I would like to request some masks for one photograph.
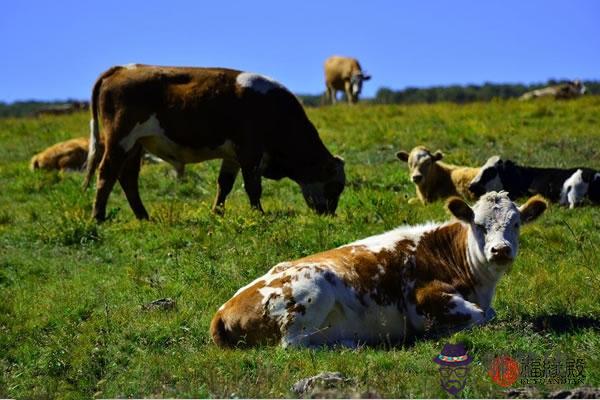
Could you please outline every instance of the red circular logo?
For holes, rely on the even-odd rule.
[[[508,356],[501,356],[494,359],[491,364],[488,374],[495,383],[503,387],[509,387],[517,381],[520,373],[520,367],[518,362]]]

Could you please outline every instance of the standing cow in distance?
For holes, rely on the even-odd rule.
[[[397,344],[422,334],[429,326],[435,334],[446,333],[484,323],[494,317],[492,302],[498,282],[514,261],[518,251],[520,225],[535,220],[548,207],[543,199],[534,197],[518,208],[505,192],[485,194],[472,208],[457,196],[448,201],[447,208],[456,219],[445,223],[432,223],[416,226],[403,226],[391,231],[297,260],[277,264],[265,274],[241,289],[217,311],[211,323],[210,331],[215,344],[224,347],[278,344],[285,346],[314,346],[340,344],[350,346],[365,344]]]
[[[324,67],[325,71],[326,97],[329,102],[335,103],[337,91],[344,91],[346,95],[347,99],[350,104],[356,103],[361,92],[363,81],[371,80],[371,76],[365,74],[357,60],[353,58],[338,56],[331,56],[325,62]]]
[[[585,167],[567,168],[546,168],[522,166],[511,160],[505,160],[496,155],[489,158],[469,185],[469,190],[478,196],[487,192],[502,190],[507,191],[512,199],[535,194],[539,194],[554,202],[572,208],[583,203],[586,196],[593,204],[600,204],[600,172]]]
[[[84,187],[88,186],[95,169],[99,169],[93,216],[98,221],[104,221],[107,201],[114,185],[118,180],[137,219],[148,219],[148,214],[139,196],[138,183],[140,157],[144,149],[173,164],[195,163],[211,159],[222,159],[216,197],[213,208],[214,212],[222,212],[226,198],[233,186],[237,174],[241,170],[245,188],[252,207],[261,210],[262,176],[272,179],[290,178],[299,184],[307,204],[318,213],[334,213],[345,184],[344,161],[329,152],[295,96],[279,83],[262,75],[221,68],[162,67],[132,64],[110,68],[99,77],[93,88],[92,101],[91,139]]]
[[[570,99],[578,97],[586,93],[586,88],[580,80],[573,80],[575,81],[570,81],[564,84],[552,86],[527,92],[518,99],[523,100],[529,100],[541,97],[548,97],[552,96],[556,99]]]

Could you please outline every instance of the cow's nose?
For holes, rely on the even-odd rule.
[[[497,261],[509,261],[512,259],[511,254],[511,247],[507,245],[499,245],[491,248],[491,252],[494,260]]]
[[[420,175],[413,175],[412,178],[412,180],[414,183],[418,183],[422,180],[422,176]]]

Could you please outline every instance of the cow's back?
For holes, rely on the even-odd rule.
[[[353,58],[337,56],[330,56],[325,62],[324,66],[326,83],[330,84],[339,90],[344,90],[344,81],[349,81],[353,74],[361,72],[361,68],[357,60]]]

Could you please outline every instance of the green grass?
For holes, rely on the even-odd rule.
[[[472,397],[501,397],[500,388],[492,384],[481,361],[489,353],[510,354],[520,351],[540,355],[560,351],[585,360],[586,385],[600,386],[600,332],[600,207],[569,210],[553,205],[540,220],[522,230],[521,251],[511,273],[501,281],[494,303],[498,316],[494,322],[447,338],[420,340],[411,346],[392,348],[285,350],[273,347],[244,350],[222,350],[213,345],[207,331],[214,311],[241,287],[279,262],[317,252],[402,225],[448,218],[441,202],[425,206],[406,203],[415,194],[404,165],[396,160],[394,152],[421,144],[444,151],[448,162],[477,166],[496,153],[530,165],[551,166],[586,165],[600,170],[600,97],[589,96],[575,101],[522,103],[513,101],[460,105],[447,104],[402,106],[338,106],[307,110],[330,150],[345,157],[348,182],[335,218],[314,216],[305,205],[298,187],[292,181],[264,181],[263,216],[250,210],[241,182],[237,181],[222,218],[210,213],[219,162],[190,165],[184,182],[175,182],[167,165],[148,165],[142,169],[141,193],[153,221],[137,222],[118,186],[109,199],[109,221],[99,226],[90,221],[93,191],[81,192],[81,174],[33,173],[28,170],[29,158],[37,151],[60,140],[88,134],[88,115],[80,115],[0,120],[0,397],[52,398],[113,397],[274,397],[291,396],[290,386],[299,379],[326,371],[339,371],[356,380],[362,389],[373,390],[385,397],[447,397],[438,384],[436,365],[431,360],[447,341],[462,341],[476,360],[463,396]],[[536,318],[554,315],[591,319],[594,323],[573,330],[535,329]],[[142,305],[165,296],[176,300],[175,310],[142,310]]]

